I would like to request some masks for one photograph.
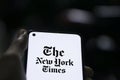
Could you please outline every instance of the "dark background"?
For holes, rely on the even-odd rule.
[[[85,61],[85,65],[89,66],[93,69],[95,74],[94,75],[93,80],[119,80],[120,78],[120,68],[119,70],[120,64],[120,28],[119,30],[120,22],[120,13],[119,15],[120,5],[119,7],[120,1],[118,0],[0,0],[0,22],[4,23],[4,25],[8,34],[14,35],[14,32],[19,28],[24,28],[28,30],[32,29],[33,30],[42,31],[59,32],[76,33],[81,35],[83,40],[83,52]],[[74,14],[72,15],[79,17],[84,17],[87,15],[81,16],[79,14],[83,14],[79,11],[84,11],[91,16],[90,20],[88,21],[82,22],[82,20],[78,20],[78,22],[74,21],[70,21],[67,17],[67,11],[69,10],[73,10],[72,12],[78,11],[77,14],[78,15]],[[107,10],[109,11],[103,11],[103,15],[106,14],[108,15],[110,10],[112,10],[111,16],[106,17],[108,16],[102,17],[100,14],[98,6],[107,6],[111,7],[113,6],[117,6],[118,8]],[[118,9],[118,14],[114,14],[116,9]],[[7,36],[10,37],[10,36],[11,35]]]

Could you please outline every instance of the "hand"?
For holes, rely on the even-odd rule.
[[[27,44],[28,38],[27,31],[23,29],[22,29],[18,31],[15,36],[12,42],[11,43],[11,44],[8,49],[4,54],[0,56],[0,74],[3,74],[1,75],[0,76],[0,80],[26,80],[26,77],[24,67],[22,61],[22,57],[24,54],[25,49],[27,48]]]
[[[23,29],[22,29],[18,31],[15,36],[10,46],[6,52],[5,55],[15,55],[19,57],[23,57],[25,49],[27,48],[28,37],[28,33],[27,30]],[[92,80],[93,72],[93,71],[90,67],[86,66],[84,66],[84,70],[85,80]]]

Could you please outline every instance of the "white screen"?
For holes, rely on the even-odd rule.
[[[26,77],[27,75],[27,80],[83,80],[82,64],[81,51],[81,40],[80,36],[73,34],[64,34],[54,33],[36,32],[31,32],[29,35],[28,55],[27,64],[27,72]],[[35,34],[35,36],[32,35]]]

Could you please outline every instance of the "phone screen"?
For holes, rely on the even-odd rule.
[[[81,37],[79,35],[73,34],[57,33],[39,32],[31,32],[29,35],[28,49],[27,62],[27,72],[26,74],[27,80],[83,80],[83,76],[82,59],[81,42]]]

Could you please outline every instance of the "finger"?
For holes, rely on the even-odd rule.
[[[89,78],[93,77],[94,73],[93,69],[87,66],[84,67],[84,72],[85,78]]]
[[[20,29],[16,34],[11,44],[5,54],[15,54],[21,56],[23,56],[23,53],[27,47],[28,35],[28,34],[27,30],[23,29]]]

